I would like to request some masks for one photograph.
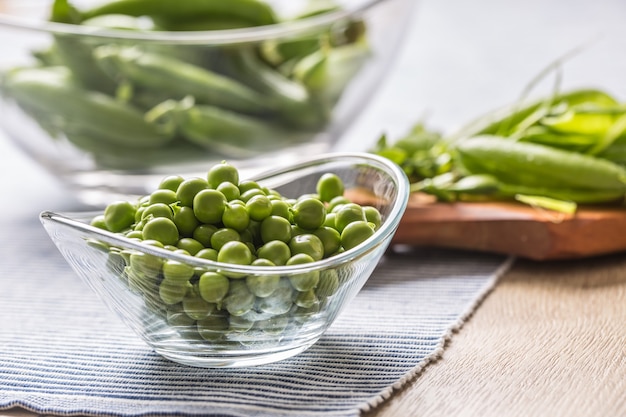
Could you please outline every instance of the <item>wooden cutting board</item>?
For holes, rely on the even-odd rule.
[[[626,207],[591,207],[579,208],[575,214],[570,215],[512,202],[465,202],[447,203],[433,202],[421,195],[413,194],[392,243],[417,246],[442,247],[483,251],[506,254],[537,260],[572,259],[602,255],[626,250]],[[358,201],[367,202],[367,197],[357,192],[351,196]]]

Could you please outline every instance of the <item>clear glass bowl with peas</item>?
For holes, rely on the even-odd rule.
[[[130,328],[159,354],[178,363],[201,367],[239,367],[269,363],[296,355],[314,344],[365,284],[391,241],[406,207],[409,195],[409,180],[399,167],[387,159],[369,153],[334,153],[320,156],[249,179],[243,178],[234,166],[225,161],[214,164],[203,177],[166,176],[153,191],[135,200],[118,200],[110,202],[103,211],[74,214],[41,213],[40,218],[50,237],[73,269]]]
[[[151,189],[164,174],[200,174],[208,165],[227,159],[249,173],[260,172],[262,167],[290,162],[301,155],[312,155],[330,151],[380,86],[399,49],[416,0],[92,0],[7,0],[0,3],[0,44],[4,45],[0,65],[0,126],[14,143],[94,206],[104,203],[113,195],[140,195]]]

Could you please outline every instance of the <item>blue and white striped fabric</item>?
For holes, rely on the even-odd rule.
[[[159,357],[120,323],[73,273],[47,238],[39,224],[25,221],[22,225],[2,224],[3,229],[20,227],[20,231],[3,253],[0,287],[0,409],[21,406],[41,413],[131,416],[147,415],[318,416],[355,416],[380,402],[431,359],[439,355],[446,339],[474,308],[508,264],[506,259],[496,256],[430,251],[388,255],[381,263],[364,289],[323,338],[309,350],[294,358],[271,365],[245,369],[216,370],[193,368],[175,364]]]
[[[20,406],[40,413],[121,416],[168,415],[189,416],[356,416],[380,402],[433,358],[441,354],[445,341],[490,289],[510,262],[499,256],[437,251],[417,251],[386,256],[362,291],[320,341],[307,351],[291,359],[261,367],[221,370],[185,367],[162,359],[123,325],[76,276],[49,240],[36,217],[0,220],[0,227],[12,237],[9,245],[2,244],[0,298],[0,410]]]

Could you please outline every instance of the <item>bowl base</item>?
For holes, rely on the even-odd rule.
[[[242,355],[231,357],[227,355],[221,356],[217,355],[204,357],[200,356],[193,356],[185,355],[163,349],[154,348],[155,352],[167,359],[177,363],[189,366],[203,368],[232,368],[256,366],[268,364],[280,361],[294,356],[310,348],[317,340],[316,339],[305,344],[279,351],[273,351],[266,353],[260,353],[256,352],[252,353],[248,356]]]

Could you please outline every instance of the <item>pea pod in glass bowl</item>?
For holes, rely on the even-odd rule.
[[[0,20],[0,42],[5,46],[1,66],[0,125],[12,141],[91,204],[100,205],[112,195],[141,195],[166,173],[201,173],[210,164],[226,159],[251,173],[294,160],[300,155],[330,152],[384,80],[401,44],[417,0],[295,0],[177,1],[166,1],[12,0],[4,2]]]
[[[166,177],[159,188],[138,202],[112,201],[103,212],[65,213],[43,212],[40,218],[51,239],[78,276],[96,292],[108,307],[156,352],[173,361],[197,367],[240,367],[269,363],[293,356],[313,346],[365,284],[390,243],[408,203],[409,185],[407,177],[399,167],[385,158],[365,153],[334,153],[320,156],[246,180],[226,176],[220,169],[218,186],[196,184],[215,178],[210,169],[207,179]],[[368,205],[355,217],[357,204],[347,199],[353,192],[368,196]],[[185,214],[185,198],[193,194],[192,215]],[[171,190],[177,199],[168,205],[163,203]],[[221,201],[221,216],[214,216],[216,201]],[[263,203],[264,197],[275,202],[269,210]],[[241,206],[248,215],[242,226]],[[239,194],[226,185],[236,183]]]

